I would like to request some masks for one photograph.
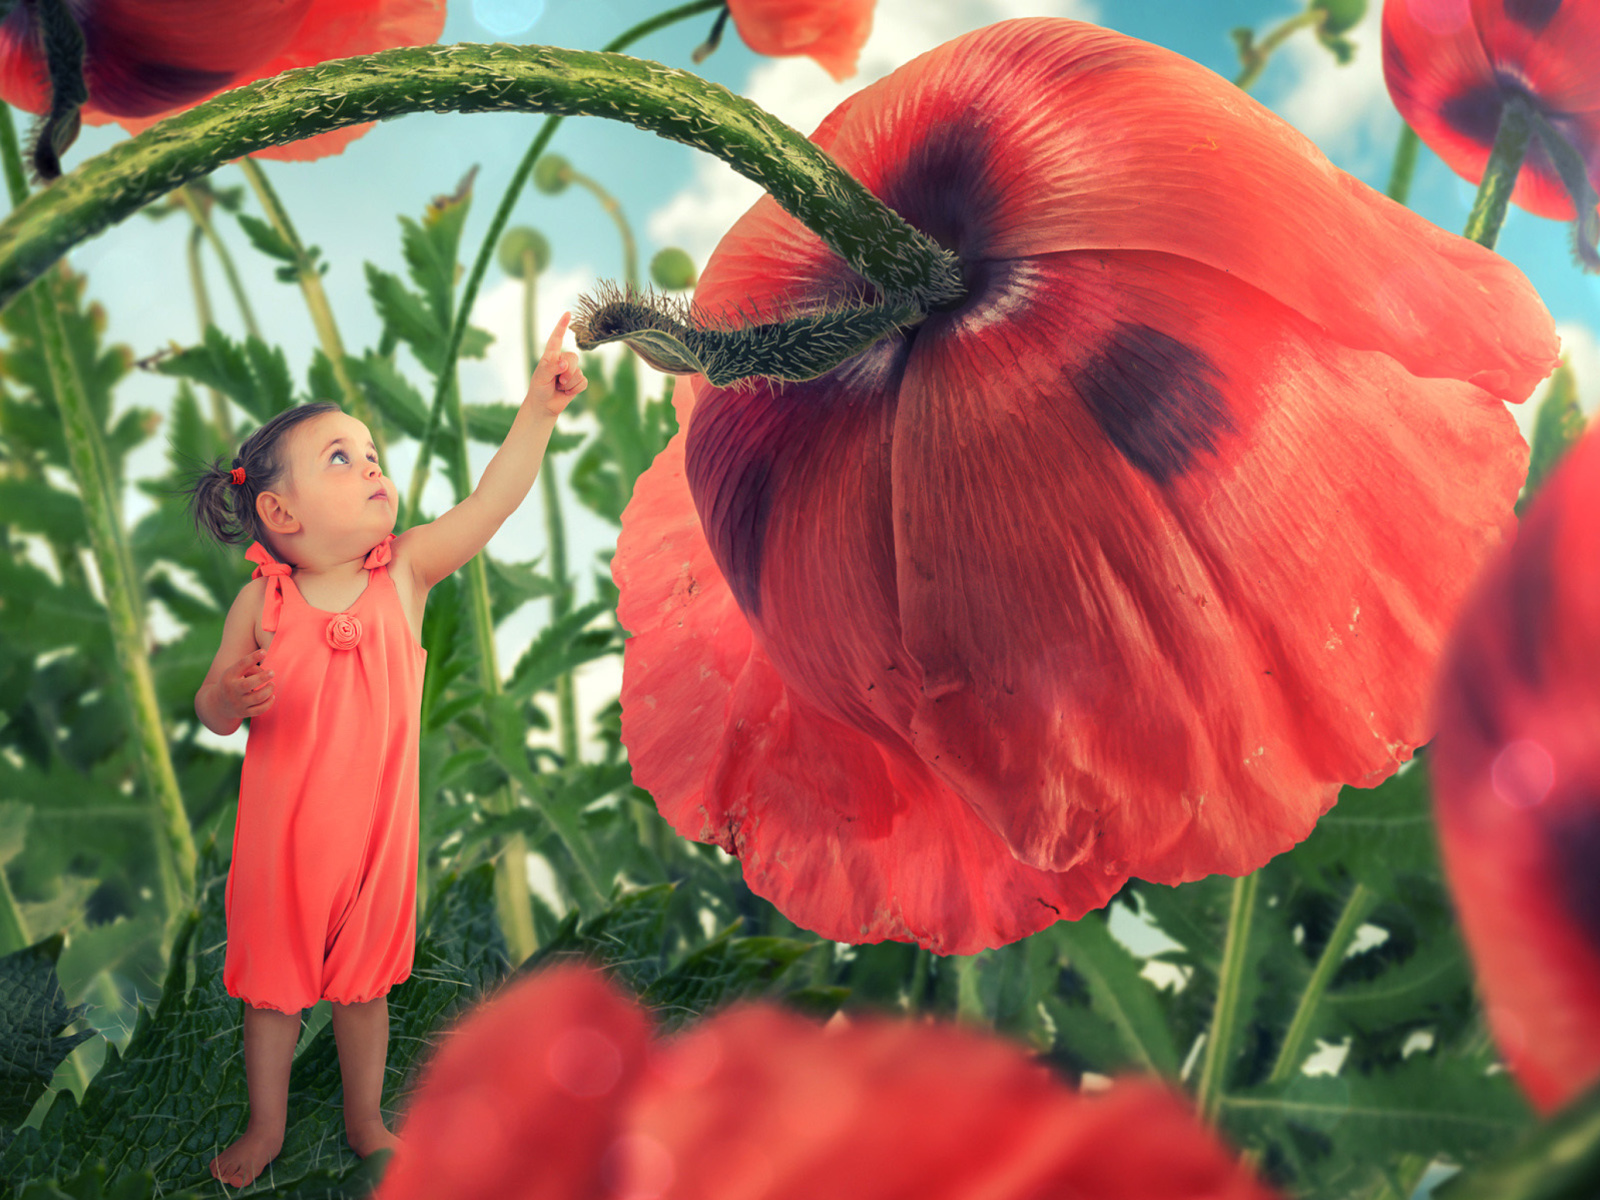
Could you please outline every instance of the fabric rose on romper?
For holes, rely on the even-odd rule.
[[[341,613],[333,616],[328,622],[325,628],[325,635],[328,643],[334,650],[344,650],[353,648],[358,644],[362,635],[362,626],[358,618],[348,613]]]
[[[133,133],[228,88],[334,58],[435,41],[444,28],[445,0],[274,0],[269,4],[238,0],[78,0],[70,6],[85,40],[85,78],[90,96],[80,115],[90,125],[114,120]],[[49,109],[50,91],[33,3],[19,0],[0,25],[0,99],[36,113]],[[337,153],[371,127],[370,122],[256,152],[262,158],[305,160]]]
[[[768,1004],[728,1010],[673,1038],[651,1042],[646,1015],[588,968],[568,967],[525,977],[467,1016],[424,1068],[375,1200],[477,1200],[530,1194],[530,1171],[548,1200],[610,1196],[647,1200],[813,1200],[817,1197],[1031,1200],[1079,1195],[1104,1200],[1270,1200],[1271,1196],[1174,1094],[1155,1082],[1119,1082],[1103,1094],[1080,1096],[1014,1045],[955,1026],[872,1019],[827,1029]]]
[[[770,56],[806,55],[812,58],[838,82],[856,73],[858,56],[870,33],[875,0],[729,0],[727,9],[746,44],[757,53]]]
[[[1598,424],[1581,439],[1536,497],[1511,548],[1485,573],[1462,616],[1441,676],[1437,705],[1438,736],[1429,754],[1443,856],[1466,941],[1475,962],[1491,1028],[1510,1069],[1536,1106],[1549,1112],[1600,1080],[1600,793],[1600,429]]]
[[[1473,184],[1481,181],[1507,107],[1517,103],[1528,113],[1534,127],[1511,200],[1538,216],[1569,221],[1580,218],[1576,248],[1588,267],[1600,269],[1595,243],[1600,230],[1595,191],[1600,190],[1600,22],[1600,5],[1591,0],[1387,0],[1382,16],[1384,71],[1391,97],[1408,125],[1457,173]]]
[[[1424,692],[1467,580],[1509,528],[1528,453],[1502,401],[1521,401],[1556,362],[1554,324],[1527,280],[1502,258],[1436,227],[1334,168],[1304,137],[1211,72],[1168,51],[1083,23],[1042,19],[1005,22],[951,41],[845,101],[813,136],[890,207],[959,255],[971,290],[965,300],[810,382],[715,388],[696,375],[675,389],[681,432],[637,483],[614,560],[626,646],[622,726],[635,778],[679,832],[740,856],[747,883],[797,923],[839,941],[913,940],[942,953],[975,953],[1101,906],[1131,875],[1166,883],[1251,871],[1305,837],[1343,785],[1380,781],[1430,735]],[[763,198],[725,237],[703,272],[696,303],[730,322],[868,291],[815,235]]]

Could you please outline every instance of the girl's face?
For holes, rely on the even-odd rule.
[[[289,464],[286,495],[306,534],[336,549],[354,554],[366,552],[393,531],[398,509],[397,488],[382,472],[371,436],[364,423],[343,412],[330,412],[304,422],[290,432],[287,453]]]

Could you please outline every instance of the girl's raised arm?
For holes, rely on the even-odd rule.
[[[565,312],[551,335],[530,380],[529,388],[504,442],[485,469],[474,492],[432,523],[416,526],[395,538],[395,559],[406,564],[424,592],[472,558],[525,498],[535,479],[558,415],[587,385],[577,355],[560,349],[571,315]]]

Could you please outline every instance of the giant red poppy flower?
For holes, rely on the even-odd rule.
[[[757,53],[773,56],[807,55],[840,81],[855,73],[860,50],[870,34],[875,0],[729,0],[728,10],[745,43]]]
[[[1333,168],[1304,138],[1214,74],[1169,52],[1087,24],[1041,19],[1001,23],[950,42],[844,102],[813,136],[879,197],[959,255],[971,290],[963,302],[809,383],[731,388],[678,384],[679,434],[636,485],[614,560],[626,646],[622,728],[635,776],[679,832],[740,856],[748,883],[799,924],[844,941],[908,940],[956,954],[1004,943],[1101,904],[1131,875],[1168,883],[1252,870],[1304,837],[1343,784],[1381,779],[1428,736],[1423,695],[1466,578],[1508,527],[1527,452],[1501,400],[1521,400],[1556,361],[1553,323],[1526,279],[1503,259],[1435,227]],[[812,234],[764,198],[725,237],[703,272],[696,301],[727,319],[861,292],[866,286]]]
[[[1154,1082],[1122,1082],[1092,1097],[1073,1093],[1014,1045],[958,1027],[873,1019],[830,1030],[768,1005],[727,1011],[670,1040],[649,1043],[646,1017],[589,969],[566,968],[523,979],[468,1016],[443,1042],[421,1076],[375,1200],[421,1200],[443,1194],[464,1200],[533,1194],[555,1200],[611,1196],[648,1200],[813,1200],[817,1197],[1029,1200],[1079,1195],[1104,1200],[1270,1200],[1270,1195],[1173,1094]]]
[[[1442,850],[1466,940],[1476,965],[1492,1029],[1510,1068],[1536,1105],[1549,1111],[1600,1080],[1600,785],[1600,429],[1599,424],[1581,439],[1529,509],[1513,546],[1486,572],[1455,633],[1439,688],[1437,738],[1429,754]]]
[[[115,120],[134,133],[217,92],[291,69],[335,58],[436,41],[445,20],[445,0],[273,0],[272,4],[232,0],[83,0],[71,6],[85,37],[85,74],[89,97],[81,116],[91,125]],[[0,26],[0,97],[21,108],[41,113],[49,108],[49,85],[31,6],[18,2]],[[367,123],[257,152],[259,157],[302,160],[338,152],[371,127]]]
[[[1390,94],[1404,119],[1462,177],[1475,184],[1482,178],[1506,103],[1513,95],[1525,98],[1585,159],[1591,184],[1600,189],[1600,45],[1600,3],[1583,0],[1385,0],[1382,23],[1384,70]],[[1551,219],[1573,220],[1574,204],[1542,140],[1532,138],[1512,199],[1527,210]]]

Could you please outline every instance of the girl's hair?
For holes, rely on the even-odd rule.
[[[256,510],[256,495],[277,485],[286,467],[279,448],[290,430],[303,421],[330,412],[341,411],[337,404],[323,401],[303,404],[279,412],[247,437],[230,467],[219,458],[194,477],[187,488],[191,515],[198,530],[223,543],[241,544],[252,541],[267,542],[265,529]],[[242,469],[242,481],[235,484],[236,471]]]

